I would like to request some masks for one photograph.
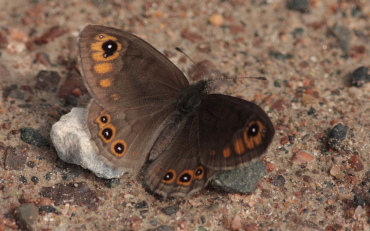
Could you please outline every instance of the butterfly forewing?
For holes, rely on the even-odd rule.
[[[106,109],[110,108],[119,109],[138,107],[153,104],[158,104],[162,101],[175,99],[178,95],[179,91],[189,85],[187,80],[183,74],[174,64],[158,51],[150,45],[141,39],[133,35],[123,31],[107,27],[95,25],[89,25],[84,28],[80,35],[79,44],[80,54],[79,58],[85,82],[89,92],[97,102],[101,106]]]

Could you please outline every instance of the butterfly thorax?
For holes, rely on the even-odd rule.
[[[193,84],[188,87],[181,90],[180,95],[177,101],[177,108],[181,115],[193,115],[197,112],[200,105],[202,101],[207,94],[207,88],[208,82],[206,81],[201,81],[194,84]]]

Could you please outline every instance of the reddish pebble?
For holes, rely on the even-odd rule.
[[[236,215],[233,219],[231,223],[231,229],[234,230],[240,230],[242,228],[241,217],[238,215]]]
[[[286,136],[282,138],[281,139],[280,143],[283,145],[287,144],[291,141],[289,141],[289,137],[287,136]]]
[[[353,169],[357,172],[358,172],[364,169],[364,167],[361,160],[359,155],[354,155],[350,160],[349,158],[348,162]]]
[[[42,198],[39,203],[40,206],[52,206],[53,205],[53,201],[51,199],[47,198]]]
[[[181,230],[186,230],[186,223],[187,222],[183,221],[182,222],[181,221],[179,225]]]
[[[270,163],[266,163],[266,165],[268,172],[271,172],[275,170],[276,168],[276,166],[274,164]]]
[[[307,164],[307,163],[312,161],[314,158],[315,157],[307,152],[307,151],[301,150],[297,152],[293,157],[292,161],[295,163],[300,164],[298,165],[303,165]]]

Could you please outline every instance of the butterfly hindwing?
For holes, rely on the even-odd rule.
[[[205,97],[200,106],[199,111],[199,117],[200,155],[200,161],[206,166],[215,169],[230,170],[245,165],[253,159],[264,153],[271,142],[274,135],[274,128],[272,122],[264,111],[257,105],[247,101],[234,97],[218,94],[210,94]]]
[[[200,163],[199,154],[199,149],[198,122],[197,118],[190,118],[182,127],[173,139],[171,143],[164,152],[159,154],[159,155],[149,166],[145,178],[145,182],[150,190],[165,197],[172,196],[176,196],[185,197],[202,190],[215,172]]]
[[[127,170],[136,173],[140,170],[146,160],[151,147],[157,138],[161,131],[161,127],[170,120],[174,110],[171,105],[152,106],[123,110],[106,110],[92,100],[88,108],[88,127],[91,138],[98,148],[98,152],[107,164],[114,168]],[[147,109],[152,111],[155,113],[147,113]]]

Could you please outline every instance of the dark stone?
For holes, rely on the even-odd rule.
[[[21,229],[29,230],[33,230],[33,226],[37,219],[38,213],[38,209],[35,205],[31,204],[23,204],[21,205],[15,209],[14,215],[18,225],[19,225]]]
[[[280,80],[276,80],[275,82],[274,80],[274,85],[275,87],[279,87],[279,89],[282,85],[281,86],[281,81]]]
[[[59,76],[58,72],[54,71],[48,71],[42,70],[36,75],[37,80],[35,88],[40,90],[47,91],[51,91],[55,92],[57,88],[58,84],[60,80],[60,76]]]
[[[20,179],[20,180],[23,184],[27,184],[28,182],[27,178],[25,176],[21,175],[19,179]]]
[[[171,215],[177,212],[178,210],[179,212],[179,208],[178,205],[173,205],[171,206],[165,207],[163,210],[164,213],[168,215]]]
[[[278,175],[278,176],[272,179],[271,182],[272,184],[278,187],[280,187],[284,186],[286,181],[284,177],[282,175]]]
[[[66,106],[72,106],[76,107],[78,104],[78,98],[76,96],[72,95],[68,95],[67,97],[66,95],[65,102]]]
[[[351,31],[348,27],[337,24],[336,25],[330,28],[331,33],[336,37],[344,53],[347,54],[350,52],[350,42],[352,37],[351,36]]]
[[[267,169],[265,163],[261,160],[257,160],[246,167],[242,167],[234,170],[224,170],[218,171],[214,177],[210,180],[210,186],[214,187],[223,191],[230,193],[234,193],[253,194],[262,178],[267,174]]]
[[[135,207],[137,209],[149,208],[148,207],[148,205],[146,201],[142,201],[138,203],[137,203]]]
[[[120,186],[120,179],[118,178],[114,178],[112,179],[106,179],[105,182],[106,187],[110,188],[114,188],[118,186],[119,184]]]
[[[356,207],[359,206],[364,206],[365,204],[365,200],[363,196],[361,195],[354,195],[354,204]]]
[[[10,97],[8,96],[12,93],[11,92],[18,89],[18,85],[14,84],[6,87],[5,88],[3,91],[3,97],[5,98]]]
[[[68,202],[73,205],[86,206],[90,209],[95,210],[100,206],[101,200],[100,200],[97,192],[90,189],[88,185],[84,182],[70,182],[72,183],[64,184],[60,183],[55,185],[51,187],[43,187],[41,190],[40,195],[54,200],[56,205],[60,205]]]
[[[300,28],[302,27],[298,28],[294,29],[295,30],[290,33],[292,34],[294,38],[301,36],[303,36],[304,32],[304,28]]]
[[[174,231],[175,229],[173,227],[165,225],[160,225],[162,226],[159,226],[153,229],[147,229],[147,231]]]
[[[312,107],[311,107],[308,112],[308,115],[315,115],[316,113],[316,109]]]
[[[206,222],[206,218],[203,214],[200,218],[201,218],[201,221],[204,225]]]
[[[33,168],[37,165],[36,164],[34,161],[28,161],[27,164],[28,167]]]
[[[287,7],[288,9],[303,12],[308,12],[309,10],[309,0],[289,0],[287,3]]]
[[[48,213],[54,213],[59,215],[60,214],[61,214],[55,207],[51,206],[43,206],[39,208],[39,214],[42,214],[43,212]]]
[[[10,170],[17,170],[19,171],[24,169],[27,161],[28,155],[27,149],[26,146],[20,145],[16,147],[15,148],[10,146],[8,146],[5,150],[5,169]]]
[[[49,172],[45,174],[45,178],[47,181],[51,180],[52,173],[50,172]]]
[[[30,127],[20,128],[21,132],[21,139],[25,142],[32,145],[39,147],[48,146],[49,144],[49,140],[40,134],[36,129]]]
[[[39,178],[35,176],[33,176],[32,175],[31,180],[36,186],[38,184],[39,180]]]
[[[17,89],[12,90],[9,94],[9,97],[12,98],[17,99],[21,99],[21,100],[25,98],[25,96],[23,92]]]
[[[365,83],[370,82],[370,80],[369,69],[366,67],[362,67],[364,66],[357,68],[352,74],[352,80],[351,85],[357,87],[362,87]]]
[[[269,55],[274,58],[280,60],[292,59],[293,57],[293,55],[291,54],[284,54],[280,52],[276,51],[270,51]]]
[[[339,149],[341,144],[344,140],[346,137],[348,129],[348,128],[349,127],[344,125],[340,123],[336,125],[331,131],[328,138],[328,145],[335,150],[337,150]]]

